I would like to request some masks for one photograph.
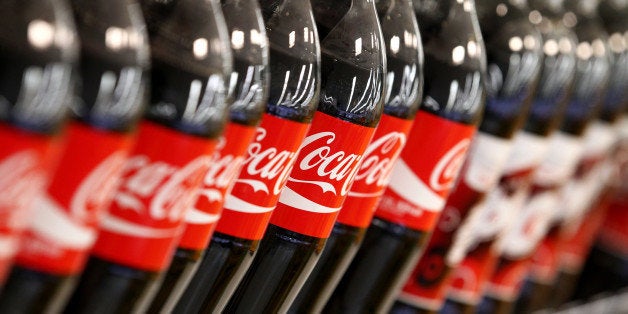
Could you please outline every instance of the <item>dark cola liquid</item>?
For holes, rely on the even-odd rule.
[[[529,313],[543,310],[548,308],[551,296],[553,285],[536,282],[533,281],[528,278],[523,285],[519,298],[515,304],[515,313]]]
[[[225,309],[228,312],[244,312],[254,310],[261,310],[274,312],[280,310],[286,299],[295,299],[293,286],[302,286],[315,266],[323,250],[327,239],[314,237],[301,234],[270,224],[261,242],[257,254],[244,278]],[[368,103],[378,103],[374,95],[381,88],[376,85],[380,81],[381,70],[370,70],[357,67],[349,63],[334,58],[323,53],[321,58],[322,64],[321,74],[322,82],[321,98],[318,106],[318,110],[338,118],[366,126],[374,126],[379,119],[379,112],[373,107],[369,107]],[[352,99],[352,93],[364,95],[364,101]],[[352,91],[351,81],[358,82]]]
[[[65,308],[64,313],[127,313],[132,312],[135,308],[137,301],[141,299],[149,286],[157,279],[158,273],[150,272],[144,270],[136,269],[117,264],[91,256],[84,270],[84,274],[81,279],[71,299]]]
[[[250,266],[260,241],[240,238],[219,232],[215,232],[202,258],[198,269],[175,307],[175,312],[211,312],[215,309],[224,307]],[[293,103],[285,100],[290,100],[308,92],[307,88],[315,84],[316,77],[312,75],[310,83],[295,80],[271,79],[269,98],[266,111],[270,114],[298,122],[309,122],[316,107],[311,105],[311,101],[303,103]],[[271,68],[271,77],[285,77],[286,72],[306,66],[304,60],[282,53],[271,47],[270,52]],[[281,98],[282,93],[285,89],[292,96]],[[186,259],[185,255],[181,257],[175,257],[174,263],[178,259]]]
[[[454,302],[450,300],[446,300],[440,312],[442,314],[473,314],[477,313],[477,310],[475,306],[467,304],[462,303]]]
[[[190,313],[197,312],[209,313],[221,303],[225,303],[232,294],[251,263],[260,241],[243,239],[215,232],[209,246],[205,251],[198,268],[192,279],[175,307],[174,311]],[[181,257],[175,256],[175,260]]]
[[[55,275],[17,266],[14,266],[5,284],[0,290],[0,307],[3,309],[9,309],[13,311],[42,312],[52,305],[51,300],[61,297],[66,286],[71,287],[73,282],[72,277]]]
[[[422,309],[402,302],[396,301],[390,311],[391,314],[435,314],[438,312]]]
[[[291,313],[299,313],[307,309],[313,309],[323,306],[351,261],[357,252],[366,232],[366,228],[360,228],[338,223],[337,222],[334,226],[330,235],[326,242],[325,247],[315,267],[293,303],[290,310]]]
[[[249,313],[250,311],[277,312],[291,290],[285,287],[294,285],[297,278],[294,274],[302,272],[306,268],[313,267],[317,259],[314,257],[322,252],[326,240],[301,234],[270,224],[260,244],[255,258],[244,278],[234,293],[226,307],[224,312],[235,313]],[[272,280],[268,280],[265,276],[248,275],[258,273],[272,276]]]
[[[308,310],[322,308],[346,269],[358,250],[366,232],[367,228],[360,228],[340,223],[336,223],[333,228],[318,262],[290,308],[290,312],[296,313]],[[416,107],[402,100],[399,104],[393,100],[384,107],[384,113],[398,118],[411,119],[415,113]],[[408,61],[402,60],[389,56],[387,60],[388,71],[397,74],[409,73],[403,70],[407,69]],[[405,79],[397,79],[393,82],[392,91],[400,91],[402,82],[412,82],[414,78],[410,77]],[[402,98],[403,91],[397,96]]]
[[[387,300],[395,283],[391,278],[402,269],[406,269],[418,256],[422,247],[426,244],[429,237],[428,233],[407,228],[375,217],[368,229],[361,247],[366,249],[360,249],[354,257],[352,265],[348,268],[324,309],[323,313],[347,313],[368,312],[380,308],[382,300]]]

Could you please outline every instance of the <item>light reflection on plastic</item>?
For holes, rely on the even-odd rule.
[[[571,52],[573,48],[570,40],[566,38],[561,38],[558,43],[561,53],[566,54]]]
[[[289,48],[290,48],[294,47],[296,39],[296,33],[294,30],[289,33]]]
[[[393,36],[390,41],[390,49],[393,54],[399,53],[398,52],[399,50],[400,40],[398,36]]]
[[[361,54],[362,52],[362,38],[360,37],[355,40],[355,56],[357,56]]]
[[[521,50],[523,46],[523,42],[520,37],[516,36],[510,38],[508,43],[511,50],[516,52]]]
[[[530,12],[528,17],[530,22],[536,25],[537,24],[541,23],[542,19],[542,16],[540,12],[536,10],[534,10]]]
[[[582,42],[580,43],[579,43],[576,49],[576,54],[580,59],[585,60],[589,59],[593,54],[593,50],[591,46],[588,42]]]
[[[207,39],[203,38],[199,38],[193,41],[193,52],[194,56],[198,59],[202,59],[206,57],[208,52],[208,43]],[[236,49],[238,48],[233,48]]]
[[[51,24],[45,21],[41,20],[34,20],[29,23],[27,33],[28,39],[31,45],[39,49],[45,49],[51,46],[54,41],[54,37],[55,27]]]
[[[611,50],[615,53],[621,53],[625,50],[626,44],[623,37],[620,33],[613,33],[609,38],[609,45]]]
[[[533,35],[526,35],[523,40],[524,46],[526,49],[531,50],[535,49],[537,46],[537,42]]]
[[[462,46],[456,46],[452,51],[452,60],[455,65],[462,64],[465,58],[465,48]]]
[[[496,6],[496,11],[497,15],[502,17],[506,15],[508,11],[508,7],[505,4],[501,3]]]
[[[467,50],[470,56],[473,57],[479,55],[478,50],[478,46],[476,42],[474,41],[469,41],[467,44]]]
[[[234,30],[232,33],[231,40],[231,48],[235,50],[242,49],[244,45],[244,34],[242,31],[238,30]]]
[[[543,48],[544,53],[549,56],[553,56],[557,54],[559,50],[559,46],[557,42],[551,38],[544,43]]]

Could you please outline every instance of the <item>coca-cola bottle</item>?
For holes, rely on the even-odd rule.
[[[286,312],[315,265],[330,234],[339,211],[359,170],[366,149],[373,136],[383,109],[384,74],[386,70],[385,50],[382,35],[373,1],[363,0],[334,1],[330,0],[312,0],[312,7],[321,42],[321,95],[311,128],[302,144],[294,167],[281,194],[278,203],[252,265],[226,307],[226,311],[243,312],[255,310]]]
[[[579,41],[576,50],[577,62],[573,94],[567,106],[566,111],[558,130],[552,134],[547,152],[541,164],[534,172],[529,194],[523,204],[512,217],[512,222],[496,245],[500,259],[487,287],[489,302],[485,306],[497,305],[500,310],[509,310],[517,297],[524,279],[529,270],[532,255],[541,241],[559,216],[562,202],[562,190],[576,170],[584,148],[583,135],[589,123],[598,114],[608,82],[609,57],[605,42],[606,38],[594,20],[575,16],[571,11],[564,15],[568,23],[578,22],[574,29]],[[544,2],[537,4],[550,8],[554,5],[561,6],[558,2]],[[537,3],[531,2],[536,7]]]
[[[558,278],[554,285],[551,303],[554,307],[567,301],[573,292],[591,245],[603,221],[608,204],[615,193],[612,188],[601,192],[600,200],[591,202],[588,206],[587,212],[577,216],[571,222],[563,224],[561,237],[563,242],[559,246],[559,273]],[[617,137],[621,138],[622,124],[627,123],[625,111],[628,106],[628,88],[628,40],[623,36],[628,30],[628,24],[625,19],[628,14],[628,2],[602,1],[597,9],[609,34],[609,47],[613,57],[610,84],[600,116],[601,120],[611,122],[617,131]],[[625,150],[619,149],[614,155],[621,156]],[[624,110],[617,117],[613,113],[617,110]],[[612,163],[619,163],[617,160]]]
[[[414,270],[406,282],[393,311],[401,311],[409,306],[417,312],[438,312],[444,303],[453,271],[469,251],[476,248],[481,241],[475,234],[491,233],[499,224],[485,216],[484,209],[490,191],[494,190],[504,169],[515,142],[514,138],[517,131],[525,121],[534,95],[542,60],[542,43],[541,34],[528,19],[527,1],[506,2],[496,0],[478,2],[477,7],[478,16],[486,48],[487,60],[487,98],[484,115],[461,172],[461,177],[448,199],[427,246]],[[481,273],[482,269],[469,269],[467,281],[474,282],[476,274]]]
[[[356,175],[355,180],[341,209],[335,225],[318,262],[290,308],[290,312],[320,312],[358,249],[381,196],[387,185],[394,164],[404,146],[421,99],[423,56],[421,40],[410,0],[384,0],[375,2],[386,46],[387,62],[386,84],[388,85],[384,95],[384,111],[372,141],[365,152],[360,168]]]
[[[2,306],[18,311],[35,311],[48,310],[56,302],[64,304],[75,280],[82,270],[95,239],[99,218],[110,202],[125,161],[134,139],[132,131],[144,106],[149,56],[143,21],[138,6],[124,1],[87,1],[77,0],[71,2],[81,46],[79,74],[81,78],[77,87],[78,94],[71,107],[74,118],[66,129],[66,145],[47,190],[33,203],[33,215],[24,235],[14,268],[8,281],[5,292],[0,298]]]
[[[60,138],[58,134],[63,125],[72,93],[72,68],[77,58],[77,39],[69,8],[63,0],[43,0],[26,2],[13,0],[2,3],[0,13],[4,15],[0,22],[0,292],[18,248],[19,237],[28,220],[30,208],[33,202],[44,190],[60,152]]]
[[[453,272],[444,311],[455,310],[473,312],[481,299],[484,288],[494,269],[498,256],[495,246],[495,242],[508,226],[511,218],[516,216],[517,211],[525,200],[532,179],[532,175],[543,159],[548,148],[549,136],[557,127],[560,120],[564,113],[572,89],[576,63],[575,54],[576,42],[575,35],[564,26],[540,15],[536,10],[528,14],[529,19],[540,30],[543,40],[543,65],[539,82],[525,126],[515,135],[513,147],[497,187],[488,194],[485,203],[478,213],[478,219],[483,222],[482,227],[474,230],[468,239],[475,243]]]
[[[613,124],[621,113],[621,101],[606,101],[609,90],[605,95],[600,95],[602,101],[599,116],[593,119],[582,136],[583,151],[578,161],[575,172],[561,192],[562,201],[556,211],[545,236],[540,242],[533,256],[527,285],[518,301],[518,311],[536,311],[547,306],[551,298],[551,289],[558,275],[559,259],[559,249],[561,245],[563,231],[574,225],[599,198],[609,183],[608,168],[610,164],[610,152],[616,141],[616,133]],[[595,36],[598,41],[593,40],[594,49],[606,50],[606,54],[610,55],[610,48],[607,44],[607,36],[599,19],[596,15],[596,1],[571,1],[565,3],[566,8],[576,15],[577,23],[575,27],[576,34],[586,40]],[[608,70],[612,78],[617,80],[622,89],[628,86],[621,76],[626,76],[626,70],[620,66],[612,64]],[[597,32],[591,35],[582,34],[584,29],[588,29],[584,32]],[[608,62],[612,62],[613,58],[609,56]]]
[[[546,307],[551,300],[552,288],[558,275],[559,265],[559,251],[568,234],[574,234],[574,228],[581,223],[586,213],[600,202],[602,197],[606,194],[609,187],[613,165],[611,153],[613,148],[617,142],[616,126],[623,109],[624,97],[628,97],[626,90],[628,86],[628,74],[627,51],[622,57],[624,39],[621,33],[615,33],[615,37],[608,39],[607,51],[614,55],[610,58],[611,64],[609,85],[601,107],[599,117],[591,123],[584,135],[584,150],[573,177],[565,187],[563,193],[564,200],[546,235],[541,242],[534,256],[529,281],[530,290],[519,299],[519,311],[534,311]],[[582,4],[576,7],[571,8],[578,3],[573,1],[565,5],[574,12],[578,12],[577,17],[581,25],[592,19],[596,19],[600,30],[601,20],[595,16],[595,6],[582,8]]]
[[[626,273],[628,262],[628,232],[626,226],[628,222],[628,121],[624,120],[623,125],[619,128],[620,140],[616,160],[619,170],[616,191],[612,198],[604,217],[601,217],[601,225],[599,231],[596,235],[593,245],[585,254],[575,251],[580,260],[578,274],[566,277],[574,281],[573,287],[569,287],[572,293],[565,297],[578,302],[585,301],[596,298],[602,294],[615,293],[628,286],[628,277]],[[588,219],[584,224],[585,226],[597,223]]]
[[[151,53],[151,98],[147,111],[138,128],[137,141],[122,171],[122,177],[108,211],[103,217],[98,235],[86,267],[65,311],[70,312],[131,312],[142,303],[158,274],[167,268],[183,227],[184,217],[193,204],[224,126],[227,113],[225,99],[227,77],[230,73],[232,61],[224,21],[217,2],[184,0],[164,2],[147,0],[141,4],[147,23]]]
[[[222,10],[230,36],[234,65],[229,82],[229,86],[232,97],[229,109],[229,122],[210,163],[210,168],[203,180],[204,185],[198,192],[198,199],[185,217],[186,225],[171,264],[163,279],[148,312],[170,312],[194,275],[219,219],[227,192],[231,189],[240,172],[249,145],[254,137],[266,105],[269,79],[268,70],[268,46],[260,9],[256,0],[222,0]]]
[[[231,191],[225,198],[224,208],[214,234],[196,273],[175,307],[174,312],[221,312],[249,267],[268,224],[270,216],[278,201],[280,192],[284,185],[295,162],[299,147],[305,137],[316,109],[320,87],[320,47],[317,33],[309,2],[293,0],[271,1],[259,1],[268,39],[269,51],[270,85],[268,103],[253,141],[248,147],[242,170]]]
[[[473,1],[428,1],[412,1],[422,35],[425,54],[425,96],[410,133],[408,142],[392,171],[391,180],[375,212],[375,216],[355,257],[325,307],[324,312],[362,312],[371,311],[384,312],[389,308],[432,231],[464,161],[482,112],[485,94],[484,82],[486,55],[477,20]]]

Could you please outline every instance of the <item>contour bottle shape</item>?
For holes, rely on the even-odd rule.
[[[406,0],[376,1],[376,5],[386,46],[387,60],[386,87],[384,97],[384,112],[372,141],[366,151],[359,171],[356,175],[355,181],[339,213],[338,220],[335,225],[318,262],[290,308],[290,312],[319,312],[325,304],[358,249],[378,203],[389,181],[395,161],[408,140],[408,135],[421,100],[422,84],[423,56],[421,39],[418,32],[418,26],[413,11],[411,1]]]
[[[72,93],[72,70],[77,60],[78,44],[77,36],[67,2],[54,0],[41,0],[25,3],[18,1],[6,1],[0,7],[1,14],[5,16],[0,22],[0,101],[2,109],[0,116],[0,292],[16,254],[20,235],[28,223],[33,201],[44,192],[60,153],[60,140],[59,131],[63,128]],[[4,293],[0,293],[0,301],[7,298]]]
[[[269,87],[268,43],[260,9],[256,0],[222,0],[222,9],[230,36],[234,62],[234,67],[229,80],[229,91],[231,96],[229,108],[229,121],[209,164],[209,169],[203,180],[203,187],[197,191],[197,199],[185,218],[185,229],[180,240],[172,262],[164,277],[148,311],[153,312],[171,312],[198,269],[220,216],[227,195],[234,185],[244,163],[249,145],[255,137],[256,131],[266,107]],[[203,273],[219,271],[203,267],[199,270]]]
[[[294,0],[278,1],[260,1],[269,48],[270,86],[268,104],[252,143],[248,146],[242,169],[231,192],[227,194],[221,218],[217,223],[216,230],[206,251],[200,266],[175,308],[175,312],[188,311],[219,312],[223,309],[251,264],[267,226],[272,212],[279,199],[279,194],[286,181],[295,162],[299,147],[305,137],[316,109],[320,87],[320,50],[318,37],[309,2]]]
[[[487,99],[484,113],[478,132],[475,136],[456,187],[452,191],[427,246],[413,272],[407,280],[395,309],[399,310],[405,306],[418,308],[420,312],[439,311],[444,303],[454,270],[468,252],[478,244],[474,234],[480,232],[490,232],[498,223],[486,219],[483,208],[489,194],[497,185],[515,141],[514,136],[527,117],[538,80],[542,59],[542,42],[540,33],[528,19],[528,10],[526,2],[506,3],[499,1],[482,1],[477,4],[478,16],[486,48],[488,68],[487,75]],[[469,272],[470,281],[483,270],[474,269]]]
[[[130,312],[145,304],[151,287],[159,274],[167,269],[184,223],[184,217],[196,198],[196,193],[207,171],[209,162],[223,130],[228,112],[225,100],[228,76],[232,65],[225,24],[217,2],[184,0],[170,2],[142,1],[142,9],[147,23],[151,53],[151,87],[150,104],[138,128],[137,141],[124,167],[121,180],[109,209],[100,224],[100,230],[87,265],[65,310],[69,312],[89,312],[93,311]]]
[[[413,1],[419,25],[425,54],[425,80],[424,99],[409,135],[409,140],[393,170],[390,183],[381,200],[361,247],[325,307],[324,312],[349,312],[372,311],[384,312],[388,310],[408,273],[416,262],[420,251],[429,236],[452,188],[467,153],[471,140],[481,116],[485,94],[484,83],[486,55],[478,25],[473,1]]]
[[[259,251],[245,277],[226,307],[226,311],[244,312],[264,309],[268,311],[286,311],[313,268],[332,229],[337,216],[357,173],[365,151],[372,138],[383,109],[384,74],[386,70],[385,53],[381,31],[373,2],[365,0],[348,0],[344,1],[312,1],[314,16],[321,40],[321,94],[318,107],[309,132],[301,146],[299,155],[280,197],[279,202],[271,217],[270,224],[260,245]]]

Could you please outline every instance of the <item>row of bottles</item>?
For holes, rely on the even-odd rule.
[[[0,31],[0,95],[4,98],[0,127],[0,299],[0,311],[27,312],[338,312],[476,310],[486,291],[483,309],[512,308],[527,273],[532,284],[542,285],[559,274],[556,255],[538,256],[539,248],[566,240],[570,225],[583,224],[593,203],[608,191],[614,161],[609,157],[618,137],[616,130],[626,107],[628,41],[625,22],[613,23],[608,37],[592,1],[478,1],[466,0],[312,0],[130,1],[41,0],[24,3],[12,1],[1,8],[8,17]],[[531,303],[523,299],[518,306],[525,309]]]

